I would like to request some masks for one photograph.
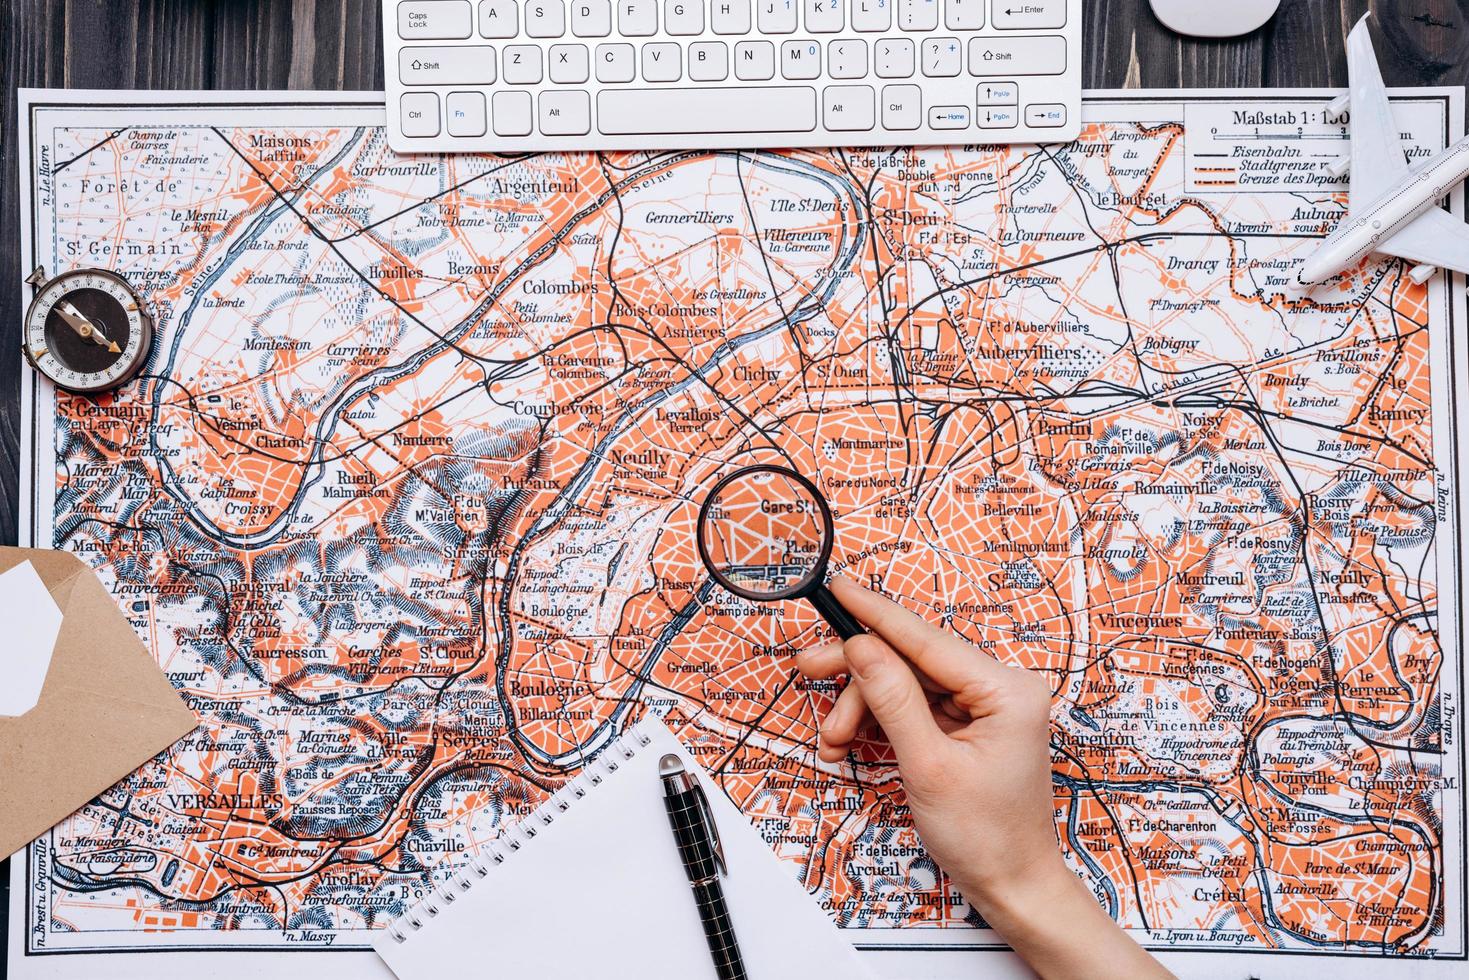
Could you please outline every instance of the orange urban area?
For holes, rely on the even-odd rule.
[[[815,761],[815,727],[837,690],[796,676],[791,654],[829,635],[805,603],[747,603],[713,586],[695,551],[694,522],[705,492],[737,463],[779,461],[813,477],[836,514],[833,570],[875,586],[1004,661],[1043,673],[1054,686],[1055,825],[1069,862],[1123,924],[1178,936],[1242,935],[1243,945],[1408,951],[1429,941],[1443,904],[1437,602],[1427,293],[1390,264],[1373,263],[1308,297],[1264,283],[1304,254],[1285,216],[1261,233],[1236,234],[1232,197],[1184,194],[1182,127],[1093,126],[1070,148],[455,158],[408,164],[352,130],[301,130],[293,153],[226,131],[219,179],[150,299],[164,312],[154,376],[113,400],[62,399],[56,536],[106,572],[205,726],[58,830],[56,861],[85,885],[117,882],[141,926],[382,924],[573,774],[602,734],[653,710],[664,716],[814,895],[847,927],[959,927],[976,919],[918,845],[888,752],[868,741],[840,766]],[[96,199],[76,204],[76,233],[109,238],[143,213],[122,192],[101,219]],[[88,165],[129,172],[123,148]]]

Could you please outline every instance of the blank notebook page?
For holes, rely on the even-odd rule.
[[[443,890],[376,935],[375,948],[401,980],[442,980],[474,967],[474,976],[489,978],[620,978],[698,980],[715,976],[689,884],[680,862],[664,808],[658,761],[665,753],[677,754],[705,788],[720,831],[730,873],[721,880],[750,980],[870,977],[838,930],[749,824],[659,719],[649,717],[631,729],[550,802],[496,842],[504,860],[483,859],[483,876],[471,865]]]

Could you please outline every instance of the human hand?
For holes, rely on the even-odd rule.
[[[798,655],[797,666],[806,677],[826,679],[851,672],[852,682],[840,695],[819,729],[819,756],[831,763],[848,756],[861,731],[875,721],[893,747],[916,828],[929,852],[981,913],[997,893],[1039,876],[1070,875],[1060,857],[1055,833],[1048,734],[1051,691],[1040,675],[1004,665],[963,640],[928,623],[896,603],[840,577],[830,586],[845,607],[874,632]]]
[[[892,746],[915,826],[927,849],[962,894],[1042,977],[1144,978],[1172,976],[1114,923],[1063,861],[1056,839],[1049,745],[1051,690],[1040,675],[1006,666],[961,639],[930,624],[891,601],[840,577],[831,582],[832,593],[873,633],[798,654],[797,666],[805,676],[822,680],[849,673],[851,679],[820,726],[818,753],[828,763],[847,757],[863,728],[874,721]]]

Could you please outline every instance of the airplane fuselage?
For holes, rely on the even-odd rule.
[[[1438,203],[1452,188],[1469,176],[1469,138],[1465,138],[1411,171],[1405,180],[1357,212],[1350,214],[1306,261],[1297,275],[1302,284],[1319,283],[1358,263],[1392,239],[1395,234]]]

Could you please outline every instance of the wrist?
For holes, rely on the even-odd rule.
[[[1003,933],[1013,924],[1034,921],[1036,916],[1057,908],[1058,903],[1074,901],[1078,892],[1089,899],[1082,884],[1068,868],[1057,851],[1000,878],[970,882],[956,881],[960,892],[990,925]]]
[[[1046,978],[1059,977],[1125,978],[1131,980],[1173,976],[1113,922],[1080,878],[1072,873],[1058,853],[1053,860],[1045,860],[1005,884],[977,885],[967,892],[961,882],[958,888],[985,920],[1039,976]]]

